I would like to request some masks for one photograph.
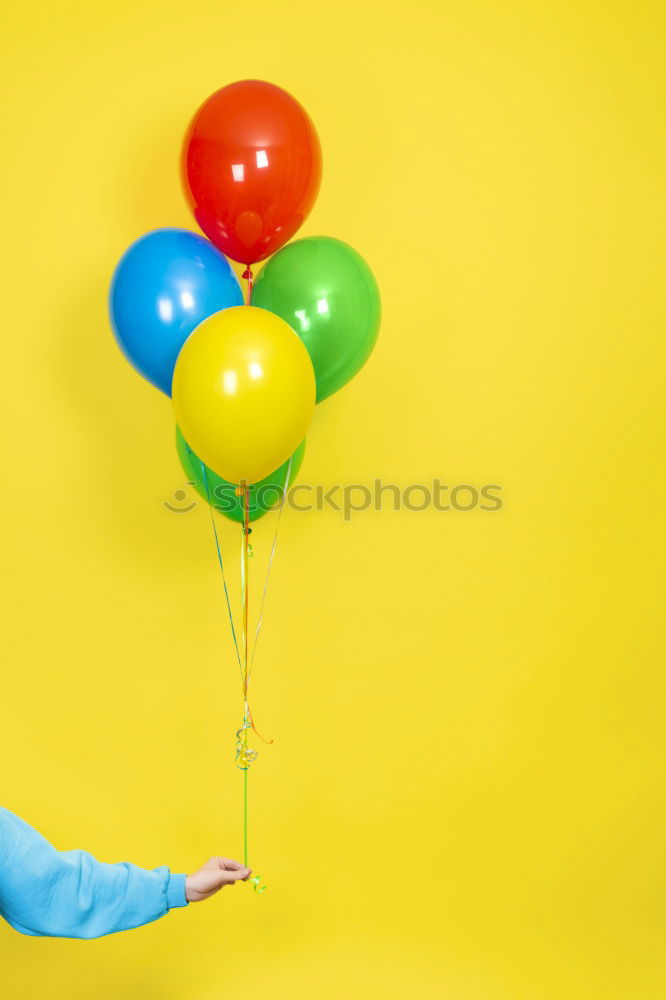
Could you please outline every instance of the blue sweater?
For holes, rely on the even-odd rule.
[[[173,908],[187,905],[185,894],[185,875],[172,875],[166,866],[149,871],[127,863],[109,864],[98,862],[89,853],[78,850],[59,852],[28,824],[0,806],[0,914],[18,931],[26,935],[80,938],[92,938],[136,927],[157,919]]]

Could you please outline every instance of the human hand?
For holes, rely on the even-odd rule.
[[[251,874],[251,870],[237,861],[231,859],[219,857],[213,857],[192,875],[187,875],[185,880],[186,898],[188,902],[200,901],[208,898],[217,892],[226,885],[231,885],[240,880],[246,880]]]

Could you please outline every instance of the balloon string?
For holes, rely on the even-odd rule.
[[[248,695],[249,673],[249,557],[249,535],[251,531],[249,521],[249,487],[243,484],[237,490],[242,499],[243,516],[240,572],[241,578],[242,626],[242,663],[241,672],[244,707],[244,717],[242,727],[237,731],[236,756],[237,767],[246,768],[256,758],[257,752],[248,748],[247,743],[248,729],[252,729],[263,742],[268,743],[273,742],[264,738],[258,731],[254,723],[249,705]]]
[[[232,636],[237,659],[242,677],[242,668],[240,655],[229,595],[224,568],[219,537],[215,521],[211,499],[206,467],[204,463],[200,460],[201,469],[206,492],[219,566],[221,571],[228,614]]]
[[[248,665],[248,599],[249,567],[248,563],[249,557],[249,489],[247,485],[242,485],[243,511],[243,526],[241,568],[242,594],[242,632],[243,654],[243,692],[246,703],[247,701]]]
[[[271,570],[275,554],[278,534],[282,512],[284,507],[290,480],[293,458],[293,454],[289,460],[274,534],[261,601],[260,610],[249,667],[248,684],[251,676],[259,636],[262,625],[263,619],[264,608]]]
[[[250,265],[248,265],[242,275],[243,279],[247,280],[248,284],[247,297],[247,303],[248,307],[251,303],[251,299],[253,287],[253,273]]]
[[[259,732],[255,724],[250,710],[248,693],[259,635],[262,627],[265,603],[271,572],[276,550],[278,533],[290,481],[293,455],[289,460],[284,483],[262,594],[259,616],[253,642],[252,653],[248,664],[248,641],[249,637],[247,607],[247,578],[248,566],[247,557],[248,537],[251,530],[249,526],[249,488],[244,491],[243,546],[241,552],[241,571],[244,627],[243,636],[244,659],[243,682],[243,689],[245,713],[244,724],[237,734],[238,738],[244,729],[251,728],[264,743],[272,744],[273,740],[265,737]],[[247,760],[248,765],[257,757],[256,751],[244,749],[242,753],[237,742],[237,756]]]
[[[241,565],[242,630],[241,636],[242,660],[235,628],[221,550],[219,535],[215,521],[206,466],[200,459],[218,561],[221,572],[232,637],[241,674],[244,704],[244,716],[242,725],[236,734],[236,764],[244,773],[243,835],[244,855],[244,865],[248,866],[248,769],[257,756],[257,751],[248,746],[248,730],[252,729],[263,742],[272,744],[272,740],[264,738],[254,724],[248,700],[248,688],[258,640],[263,620],[263,614],[270,575],[276,550],[278,531],[290,480],[292,463],[290,458],[286,474],[262,595],[259,618],[254,638],[252,655],[249,659],[249,560],[250,551],[249,538],[250,530],[249,513],[249,489],[245,484],[238,489],[242,496],[243,510]],[[253,875],[249,880],[254,891],[260,894],[267,888],[259,875]]]
[[[244,853],[244,866],[248,868],[248,771],[247,767],[244,771],[244,801],[243,808],[244,820],[243,831]]]
[[[244,845],[244,864],[247,869],[248,865],[248,769],[244,770],[244,802],[243,806],[244,824],[244,833],[243,837]],[[263,882],[261,876],[257,874],[253,874],[247,881],[254,891],[258,894],[265,892],[267,887]]]
[[[213,512],[205,463],[200,461],[210,514],[219,566],[221,571],[232,636],[244,686],[245,702],[245,711],[244,722],[237,734],[236,759],[238,766],[244,769],[243,837],[244,853],[244,864],[248,868],[248,767],[258,754],[247,745],[247,730],[251,725],[254,730],[247,700],[247,592],[248,575],[247,570],[249,523],[249,506],[248,489],[245,490],[244,505],[243,556],[242,570],[243,576],[243,629],[245,674],[243,671],[227,586],[219,538]],[[247,880],[255,892],[259,894],[263,893],[267,888],[259,875],[254,874]]]
[[[247,729],[251,728],[258,737],[266,744],[271,744],[273,740],[262,735],[255,725],[249,704],[248,690],[257,642],[263,618],[263,612],[271,569],[275,553],[278,529],[287,489],[285,484],[282,495],[262,596],[259,618],[253,644],[252,656],[249,658],[249,624],[248,620],[249,564],[248,560],[250,552],[249,537],[251,531],[249,519],[249,487],[239,486],[237,492],[242,496],[243,510],[243,532],[240,573],[241,577],[243,665],[241,669],[244,703],[244,722],[237,734],[237,766],[248,766],[257,757],[257,751],[247,749]],[[287,473],[287,486],[289,481],[292,459],[290,458]]]
[[[256,732],[248,702],[248,650],[249,630],[248,626],[249,586],[249,536],[250,532],[249,515],[249,486],[243,483],[240,488],[243,501],[243,520],[241,556],[242,621],[243,672],[244,722],[237,734],[236,759],[237,766],[244,771],[243,839],[244,847],[244,865],[248,867],[248,768],[257,755],[256,751],[248,747],[247,739],[250,726]],[[259,875],[253,875],[248,881],[255,892],[262,893],[266,888]]]

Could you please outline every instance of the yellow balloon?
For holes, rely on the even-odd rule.
[[[191,334],[180,351],[174,371],[172,393],[177,421],[186,440],[194,452],[219,476],[233,483],[254,483],[265,477],[289,458],[305,436],[314,409],[316,392],[314,371],[306,348],[298,336],[283,319],[266,310],[250,306],[239,306],[226,309],[207,318]]]

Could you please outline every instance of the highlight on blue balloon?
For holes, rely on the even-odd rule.
[[[176,359],[188,335],[207,317],[223,309],[244,304],[243,294],[239,282],[227,259],[205,238],[183,229],[170,228],[156,230],[141,237],[123,255],[112,278],[109,300],[110,318],[117,342],[128,361],[150,382],[170,397]]]

